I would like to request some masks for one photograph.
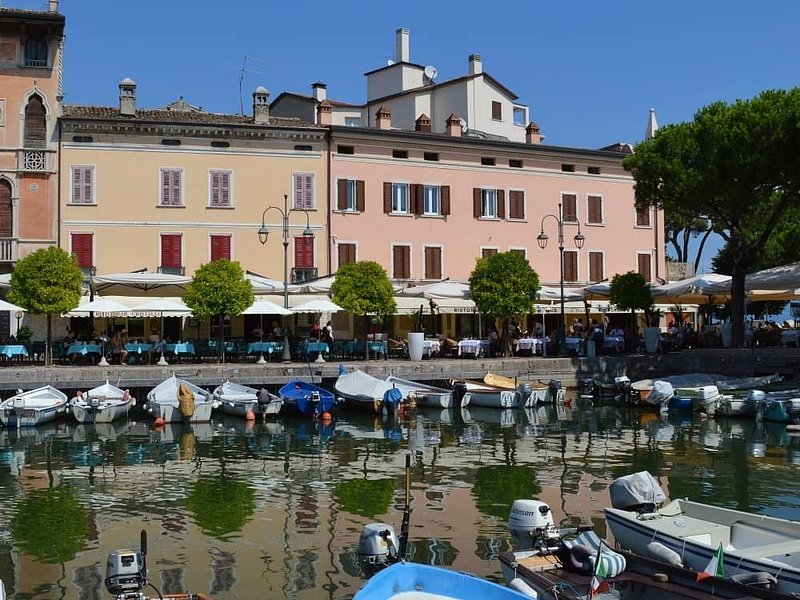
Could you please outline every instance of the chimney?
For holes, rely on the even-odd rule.
[[[53,13],[58,13],[59,9],[59,1],[57,0],[49,0],[48,5],[48,12]]]
[[[327,99],[323,99],[317,106],[317,124],[323,126],[328,126],[332,125],[332,105]]]
[[[125,116],[135,117],[136,113],[136,84],[131,78],[124,78],[119,85],[119,114]]]
[[[446,134],[452,137],[461,137],[463,132],[462,131],[461,118],[453,112],[448,118],[446,122]]]
[[[482,65],[482,61],[480,55],[476,54],[471,54],[468,59],[469,63],[469,74],[474,75],[479,74],[483,72]]]
[[[253,93],[253,115],[254,123],[264,125],[269,124],[270,119],[269,114],[269,92],[262,86],[258,86]]]
[[[409,29],[406,28],[396,29],[395,61],[397,63],[401,62],[408,63],[410,53],[409,49],[410,33]]]
[[[391,129],[391,112],[382,105],[376,112],[376,127],[379,129]]]
[[[431,124],[431,120],[426,114],[422,113],[415,122],[415,131],[419,132],[430,133],[432,130]]]
[[[534,122],[530,122],[525,130],[526,134],[526,143],[531,144],[540,144],[543,136],[541,135],[539,126]]]
[[[312,84],[312,94],[314,98],[318,103],[326,99],[326,93],[327,85],[321,82],[317,82]]]

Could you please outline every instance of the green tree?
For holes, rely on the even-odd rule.
[[[477,261],[469,280],[472,298],[480,312],[507,320],[513,316],[530,314],[534,309],[540,287],[538,274],[533,270],[525,257],[516,252],[504,252],[481,258]],[[508,329],[504,322],[503,330],[504,336]]]
[[[30,313],[47,315],[47,350],[45,360],[47,365],[51,364],[52,358],[50,349],[52,337],[51,330],[52,315],[66,313],[78,306],[82,292],[83,275],[74,256],[55,246],[38,250],[19,261],[12,272],[8,300],[24,308]]]
[[[244,271],[238,262],[225,259],[219,259],[203,265],[196,271],[186,290],[183,300],[197,318],[208,318],[214,316],[222,318],[226,315],[238,315],[250,306],[254,300],[252,285],[245,277]],[[220,344],[224,363],[224,327],[220,327],[221,337]]]
[[[638,330],[635,311],[640,310],[644,311],[649,326],[656,313],[653,304],[653,299],[650,288],[642,275],[632,271],[622,274],[618,274],[613,277],[610,287],[609,301],[620,310],[630,310],[631,320],[631,336],[626,337],[626,343],[630,351],[633,347],[633,341],[638,339]]]
[[[366,324],[366,316],[372,314],[378,315],[381,319],[386,315],[393,314],[396,308],[393,286],[382,266],[375,261],[361,261],[344,265],[337,271],[335,280],[331,288],[333,302],[355,315],[364,315]]]
[[[800,204],[800,89],[765,91],[752,100],[742,100],[729,104],[717,102],[699,110],[691,122],[664,127],[652,138],[637,146],[636,151],[624,160],[623,166],[631,172],[636,182],[635,192],[637,208],[662,207],[667,215],[674,211],[683,211],[704,216],[729,245],[731,254],[731,312],[733,346],[741,346],[743,339],[745,297],[744,286],[748,257],[759,255],[788,210]]]

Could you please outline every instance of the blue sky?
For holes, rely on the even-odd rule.
[[[363,73],[384,65],[394,54],[395,29],[410,28],[410,61],[437,67],[439,81],[466,74],[468,54],[481,54],[484,69],[517,94],[540,126],[548,144],[594,148],[620,141],[636,143],[643,138],[650,106],[655,108],[659,125],[690,120],[697,109],[713,101],[749,98],[767,88],[789,88],[798,84],[796,59],[800,54],[800,1],[774,0],[763,3],[740,0],[623,0],[527,1],[495,4],[473,0],[409,0],[390,4],[348,0],[278,2],[263,0],[212,2],[205,0],[136,0],[128,3],[110,0],[61,0],[60,11],[68,17],[64,90],[66,103],[116,105],[120,79],[131,76],[138,84],[138,102],[141,107],[159,107],[181,96],[189,102],[215,112],[238,112],[240,67],[248,56],[242,84],[246,113],[254,87],[264,84],[274,98],[282,91],[309,93],[312,81],[327,82],[329,98],[360,103],[367,92]],[[42,0],[2,0],[2,6],[41,9],[47,3]]]

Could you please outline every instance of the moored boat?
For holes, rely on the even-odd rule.
[[[508,390],[515,390],[521,385],[525,385],[529,387],[531,391],[531,397],[530,406],[534,406],[538,404],[555,403],[564,403],[566,390],[562,386],[560,380],[552,379],[547,382],[539,381],[537,384],[525,382],[519,382],[517,378],[513,378],[493,373],[487,373],[483,379],[484,383]]]
[[[226,380],[212,392],[213,398],[218,402],[220,410],[227,414],[247,418],[254,418],[258,415],[262,416],[275,415],[279,413],[283,405],[282,399],[263,388],[259,390],[254,388]]]
[[[211,418],[212,408],[218,407],[218,402],[214,400],[211,393],[188,381],[177,377],[173,375],[151,390],[147,395],[146,410],[159,422],[169,423],[188,422],[196,423],[209,422]]]
[[[85,392],[78,391],[75,397],[70,400],[70,409],[75,419],[80,423],[110,423],[115,420],[127,416],[131,408],[137,403],[128,390],[124,390],[107,382],[102,385],[91,389]]]
[[[464,395],[462,390],[454,390],[442,388],[427,384],[416,382],[391,375],[386,378],[386,381],[402,391],[404,397],[412,398],[417,406],[434,408],[447,409],[456,408],[464,405],[467,400]]]
[[[278,394],[283,402],[283,411],[292,413],[316,417],[329,413],[335,407],[335,397],[333,393],[314,384],[300,380],[291,380],[280,388]]]
[[[614,480],[610,488],[612,507],[605,509],[606,522],[619,546],[640,555],[653,557],[653,552],[668,557],[668,561],[701,573],[715,556],[723,562],[725,576],[754,577],[762,572],[766,578],[774,578],[776,591],[786,594],[800,594],[800,522],[708,505],[684,499],[675,500],[661,507],[666,497],[655,479],[648,472],[641,472]]]
[[[414,390],[408,385],[400,385],[398,381],[389,381],[389,377],[381,378],[375,377],[359,369],[345,370],[340,368],[340,374],[334,385],[334,389],[338,395],[348,406],[370,412],[379,413],[383,411],[393,412],[403,405],[411,405],[414,401]]]
[[[0,420],[5,427],[32,427],[55,420],[65,415],[68,409],[68,400],[65,394],[52,386],[49,385],[27,391],[18,390],[14,395],[0,403]]]
[[[533,405],[536,399],[532,393],[532,388],[527,384],[520,384],[513,390],[479,381],[467,379],[453,382],[454,386],[461,384],[465,387],[466,393],[469,397],[468,402],[469,406],[476,406],[500,409],[529,407]]]

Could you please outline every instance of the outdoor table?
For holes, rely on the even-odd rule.
[[[463,339],[458,342],[458,356],[472,355],[475,359],[479,356],[488,354],[491,345],[487,339]]]
[[[274,341],[266,341],[262,342],[252,342],[247,345],[247,355],[261,354],[265,354],[269,355],[282,353],[283,349],[283,343]]]
[[[784,346],[788,346],[790,345],[797,346],[800,339],[800,330],[789,329],[781,331],[780,338],[780,344]]]
[[[125,348],[129,353],[129,361],[134,358],[140,361],[143,355],[145,355],[150,351],[153,346],[153,344],[145,342],[130,342],[125,344]]]
[[[95,355],[98,357],[102,356],[103,352],[101,346],[95,343],[90,343],[74,342],[68,347],[66,353],[68,358],[74,363],[79,356],[84,361],[88,355]]]
[[[583,342],[583,338],[575,337],[567,337],[564,339],[565,349],[569,352],[579,353]]]
[[[531,354],[542,354],[543,348],[543,342],[542,338],[521,338],[516,340],[515,341],[515,352],[518,354],[522,352],[528,352]]]
[[[196,356],[196,352],[193,343],[189,342],[180,342],[176,343],[167,343],[165,346],[165,352],[173,355],[180,359],[180,355],[187,355]]]
[[[604,337],[603,346],[604,348],[614,350],[618,352],[624,351],[624,336],[611,336],[607,335]]]
[[[326,354],[329,353],[329,348],[327,343],[321,342],[300,342],[297,347],[298,353],[304,360],[308,360],[310,354],[314,352]]]
[[[423,357],[431,357],[439,354],[441,350],[441,345],[439,339],[425,339],[422,343],[422,353]]]
[[[11,359],[15,357],[28,357],[28,350],[24,345],[20,344],[11,344],[9,345],[0,345],[0,357],[6,360]]]

